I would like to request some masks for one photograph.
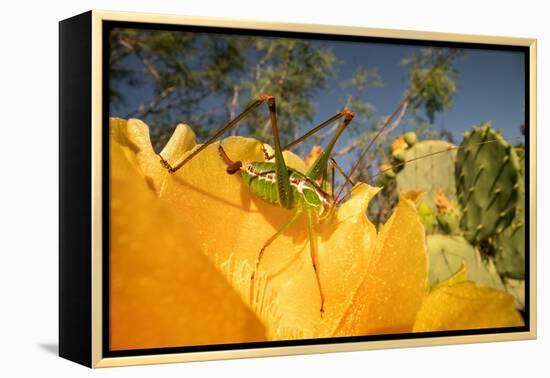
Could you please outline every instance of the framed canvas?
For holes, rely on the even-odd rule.
[[[91,11],[60,22],[60,298],[59,355],[89,367],[97,367],[524,339],[536,338],[536,40],[530,39],[304,24],[290,24],[161,15]]]

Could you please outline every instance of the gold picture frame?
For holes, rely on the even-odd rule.
[[[536,107],[537,98],[536,81],[537,39],[428,32],[329,25],[280,23],[167,15],[101,11],[94,10],[60,23],[60,71],[61,185],[62,195],[60,219],[61,224],[60,259],[60,355],[90,367],[103,367],[286,355],[469,343],[532,339],[536,338],[536,204]],[[105,164],[103,157],[105,111],[104,86],[104,25],[109,22],[118,22],[207,27],[334,35],[467,44],[513,46],[525,48],[528,53],[527,78],[529,101],[525,103],[525,112],[528,119],[529,159],[529,234],[525,236],[529,244],[528,257],[528,329],[517,332],[470,334],[416,338],[384,339],[370,341],[329,343],[292,346],[275,346],[208,351],[177,352],[119,356],[106,356],[104,352],[105,331],[104,297],[106,290],[103,279],[106,246],[103,231],[105,219],[104,214]],[[69,177],[71,154],[87,154],[90,164],[90,169]],[[70,209],[76,202],[83,201],[85,213],[75,214],[77,209]],[[72,119],[86,122],[77,124],[80,130],[68,130]],[[87,150],[75,150],[75,140],[87,146]],[[84,193],[73,186],[75,181],[83,187]],[[79,216],[88,218],[81,223],[73,221]],[[74,93],[84,93],[83,98]],[[85,53],[77,56],[82,49]]]

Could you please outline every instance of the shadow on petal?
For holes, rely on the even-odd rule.
[[[110,230],[110,347],[114,350],[261,341],[266,339],[265,328],[255,314],[250,310],[227,280],[201,252],[188,235],[192,231],[183,229],[173,211],[146,183],[145,175],[135,167],[141,149],[134,150],[112,138],[110,159],[111,169]],[[134,153],[134,159],[127,159],[130,151]]]

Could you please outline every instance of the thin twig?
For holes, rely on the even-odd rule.
[[[148,101],[147,106],[143,103],[139,106],[137,110],[129,114],[127,118],[142,118],[149,113],[155,109],[158,105],[161,102],[168,97],[173,93],[174,93],[178,86],[172,86],[165,89]]]

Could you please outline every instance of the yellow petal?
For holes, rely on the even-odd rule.
[[[369,255],[363,281],[354,296],[352,305],[348,309],[336,332],[337,336],[352,335],[362,335],[384,333],[407,332],[412,329],[415,317],[427,289],[427,259],[424,230],[417,213],[415,203],[419,197],[419,193],[409,193],[400,195],[399,203],[390,218],[379,233],[374,251]]]
[[[266,203],[253,194],[243,184],[239,175],[229,175],[226,171],[226,166],[218,154],[219,142],[211,145],[175,173],[159,173],[154,169],[141,168],[142,171],[149,172],[148,181],[152,181],[155,188],[159,188],[159,195],[171,208],[181,225],[178,232],[193,243],[215,264],[238,291],[243,301],[249,305],[250,279],[253,265],[263,244],[274,232],[292,216],[292,212]],[[257,293],[258,299],[251,307],[258,312],[269,326],[270,333],[282,332],[276,319],[281,316],[276,310],[277,304],[272,284],[266,285],[260,278]],[[263,145],[254,139],[230,137],[223,141],[223,148],[231,159],[246,161],[260,161],[264,159]],[[188,138],[187,131],[173,134],[167,146],[162,152],[163,157],[173,165],[184,158],[191,151],[169,147],[184,145],[180,140]],[[289,237],[285,235],[281,239],[282,247],[271,250],[266,253],[266,262],[270,259],[270,254],[278,254],[287,260],[292,260],[294,256],[293,230],[290,230]],[[143,150],[150,148],[150,142],[139,139],[131,141]],[[285,157],[292,166],[294,158],[292,154],[285,152]],[[158,158],[149,162],[160,167]],[[305,241],[305,234],[298,237]]]
[[[149,130],[148,126],[140,120],[136,119],[125,120],[118,118],[110,118],[110,139],[120,147],[126,158],[146,179],[149,186],[153,189],[158,192],[162,181],[161,179],[166,174],[166,170],[159,164],[160,159],[154,151],[150,141]]]
[[[265,330],[261,323],[221,274],[181,230],[177,215],[163,200],[158,198],[143,174],[151,162],[141,158],[147,153],[152,160],[152,151],[138,143],[141,128],[139,124],[115,120],[111,125],[111,141],[110,254],[110,345],[113,350],[227,343],[265,340]],[[144,170],[138,170],[136,164]]]
[[[321,280],[324,284],[326,299],[326,314],[324,320],[318,324],[317,336],[330,337],[335,333],[342,319],[353,303],[354,297],[365,275],[369,274],[369,257],[373,255],[376,245],[376,228],[369,220],[366,214],[367,207],[374,196],[379,192],[380,188],[376,188],[360,182],[352,189],[352,196],[349,200],[342,204],[332,222],[321,223],[317,229],[320,236],[319,248]],[[318,315],[312,319],[319,319]]]
[[[422,332],[487,328],[522,326],[523,321],[520,315],[515,309],[513,297],[507,293],[490,288],[484,288],[476,287],[474,283],[469,281],[441,286],[432,291],[424,300],[417,316],[414,327],[414,332]]]
[[[161,152],[162,157],[173,156],[181,156],[187,152],[192,150],[196,145],[195,134],[191,128],[187,125],[183,124],[178,124],[173,134],[173,136],[168,142]]]

